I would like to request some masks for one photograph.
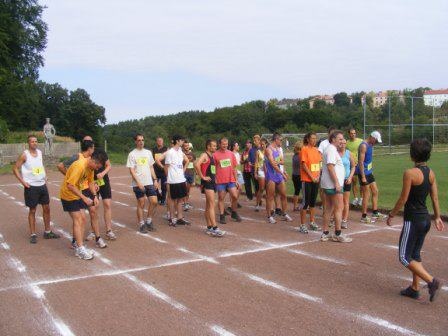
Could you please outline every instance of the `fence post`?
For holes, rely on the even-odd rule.
[[[435,111],[434,100],[432,103],[432,143],[434,147],[435,145]]]
[[[391,153],[391,102],[389,96],[388,99],[388,129],[389,147],[389,153]]]
[[[414,97],[411,97],[411,141],[413,141],[414,137]]]
[[[366,139],[366,98],[363,103],[363,139]]]

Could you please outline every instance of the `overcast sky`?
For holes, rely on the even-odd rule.
[[[423,87],[448,88],[448,1],[444,0],[325,0],[304,1],[300,0],[166,0],[162,1],[142,0],[80,0],[74,1],[40,0],[47,7],[43,16],[49,27],[47,48],[45,52],[45,64],[40,77],[47,82],[57,82],[71,90],[85,88],[96,103],[105,107],[108,123],[140,118],[150,115],[175,113],[187,110],[212,110],[216,107],[229,106],[257,99],[284,98],[300,98],[315,94]]]

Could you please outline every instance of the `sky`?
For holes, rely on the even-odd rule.
[[[444,0],[325,0],[304,1],[300,0],[166,0],[162,1],[142,0],[79,0],[75,1],[39,0],[46,7],[43,18],[48,25],[48,44],[44,53],[45,65],[40,72],[41,79],[51,83],[58,83],[70,90],[81,88],[86,89],[94,102],[105,107],[108,124],[130,119],[138,119],[151,115],[161,115],[193,110],[211,111],[218,107],[238,105],[247,101],[289,98],[302,98],[319,94],[333,94],[339,92],[373,91],[421,87],[448,88],[448,45],[445,40],[448,35],[448,1]]]

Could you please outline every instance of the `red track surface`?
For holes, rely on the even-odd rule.
[[[447,254],[448,234],[431,231],[424,246],[423,258],[427,269],[446,282],[436,302],[429,304],[426,289],[422,289],[422,300],[415,301],[398,296],[399,290],[407,285],[410,274],[399,264],[396,247],[400,231],[400,219],[396,218],[395,227],[389,228],[382,222],[372,225],[359,224],[359,212],[352,212],[349,233],[354,239],[352,244],[326,243],[319,242],[319,233],[300,234],[293,229],[298,225],[298,214],[290,212],[294,219],[292,223],[279,222],[274,225],[267,223],[263,212],[256,213],[250,203],[244,201],[240,214],[246,219],[239,223],[231,222],[221,227],[229,233],[224,238],[213,238],[204,234],[203,208],[205,203],[198,190],[192,190],[191,202],[196,208],[185,215],[192,222],[192,226],[171,228],[161,217],[165,210],[159,207],[155,221],[157,231],[145,236],[136,233],[135,200],[129,185],[130,178],[125,167],[114,167],[112,176],[113,207],[114,230],[119,238],[105,249],[97,250],[90,241],[87,246],[95,250],[95,258],[91,261],[83,261],[75,257],[67,239],[45,240],[39,236],[38,245],[28,243],[27,210],[23,205],[23,191],[12,176],[0,176],[0,203],[1,209],[0,234],[0,335],[292,335],[408,335],[413,334],[448,335],[448,307],[446,303],[448,279]],[[55,231],[62,230],[69,236],[71,231],[69,216],[63,212],[60,202],[52,198],[51,208]],[[51,196],[58,197],[61,176],[54,172],[49,173],[49,188]],[[44,230],[39,219],[38,231]]]

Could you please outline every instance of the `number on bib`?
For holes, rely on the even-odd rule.
[[[320,163],[316,164],[311,164],[311,172],[319,172],[320,170]]]
[[[148,161],[149,160],[145,157],[141,157],[137,159],[137,164],[140,165],[146,165]]]
[[[367,165],[367,170],[371,170],[373,165],[372,162]]]
[[[32,170],[32,174],[35,175],[39,175],[44,173],[44,168],[42,167],[34,167]]]
[[[216,169],[215,165],[211,165],[210,168],[210,170],[212,174],[216,174]]]
[[[187,168],[189,169],[193,169],[194,167],[193,162],[189,162]]]
[[[222,159],[224,160],[220,160],[220,164],[221,168],[226,168],[231,166],[231,160],[229,159]]]
[[[95,179],[95,183],[100,187],[105,185],[105,182],[103,178],[100,179],[96,180]]]
[[[160,153],[156,153],[155,155],[155,159],[157,160],[163,155]]]

